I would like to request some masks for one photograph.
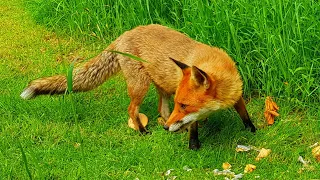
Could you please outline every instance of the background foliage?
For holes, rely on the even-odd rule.
[[[139,25],[157,23],[169,26],[187,34],[198,41],[223,48],[237,61],[244,80],[246,95],[271,95],[283,98],[299,105],[305,105],[309,102],[320,102],[320,96],[320,15],[320,3],[313,0],[299,0],[295,1],[285,0],[266,0],[262,1],[250,0],[196,0],[158,0],[154,1],[146,0],[129,1],[117,0],[74,0],[70,1],[60,0],[31,0],[28,4],[32,7],[34,16],[37,21],[57,31],[62,31],[85,40],[101,41],[103,43],[108,43],[127,30]]]

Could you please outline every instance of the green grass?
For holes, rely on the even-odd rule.
[[[34,17],[38,22],[59,32],[63,32],[82,39],[98,41],[108,43],[127,30],[142,24],[158,23],[175,28],[202,42],[224,48],[238,62],[240,71],[243,76],[246,95],[271,95],[283,98],[300,106],[306,103],[320,101],[320,91],[319,87],[320,81],[320,23],[319,19],[320,5],[317,1],[303,0],[293,1],[285,0],[269,0],[261,1],[255,0],[215,1],[203,0],[195,1],[187,0],[179,1],[175,0],[171,1],[159,0],[155,1],[139,0],[134,4],[130,1],[112,0],[92,0],[72,1],[46,0],[28,0],[28,6],[32,8]]]
[[[245,175],[245,179],[254,179],[256,175],[263,179],[318,179],[320,166],[312,156],[309,146],[320,141],[319,80],[319,31],[319,4],[312,1],[289,3],[281,1],[232,1],[221,1],[204,5],[198,2],[181,1],[161,2],[163,6],[147,1],[140,1],[134,4],[116,1],[108,6],[98,1],[87,5],[85,1],[68,5],[63,1],[45,1],[37,7],[42,9],[40,16],[58,33],[51,32],[41,25],[35,23],[30,14],[24,9],[22,0],[0,1],[0,4],[0,56],[0,179],[28,179],[29,175],[35,179],[169,179],[162,174],[169,169],[174,169],[170,176],[176,176],[180,179],[224,179],[213,175],[213,169],[221,169],[222,162],[229,162],[236,173],[241,173],[247,163],[255,164],[257,168],[253,173]],[[246,85],[246,95],[255,98],[248,98],[248,112],[259,129],[255,135],[243,130],[241,121],[233,110],[227,110],[216,113],[210,119],[200,130],[200,139],[203,147],[198,151],[192,151],[188,149],[187,133],[177,134],[165,132],[157,122],[157,96],[154,86],[150,90],[140,110],[149,117],[150,122],[148,128],[153,134],[143,136],[127,127],[129,99],[122,74],[109,80],[102,86],[90,92],[60,96],[41,96],[28,102],[23,100],[18,96],[29,81],[36,78],[56,74],[67,74],[70,63],[79,58],[87,59],[100,52],[109,42],[124,31],[138,24],[146,24],[151,22],[166,24],[176,28],[203,42],[224,47],[237,60]],[[273,126],[265,127],[263,118],[264,95],[273,95],[280,107],[280,116]],[[237,144],[251,145],[273,149],[270,156],[258,162],[254,161],[257,152],[240,153],[234,152]],[[299,155],[310,161],[316,169],[299,172],[303,165],[297,161]],[[104,16],[113,20],[103,19],[99,13],[106,7],[112,7],[110,11],[104,11]],[[72,13],[75,7],[83,21],[78,20],[77,13]],[[108,29],[96,24],[108,22]],[[190,167],[192,171],[183,170],[184,165]],[[83,39],[94,43],[83,43]],[[100,27],[100,32],[94,27]],[[283,82],[289,82],[286,87]],[[90,36],[94,31],[96,35]]]

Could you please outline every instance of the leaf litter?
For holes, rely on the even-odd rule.
[[[264,115],[266,119],[268,125],[270,125],[274,124],[274,119],[279,116],[279,113],[277,111],[279,110],[279,106],[274,102],[270,96],[268,96],[265,101],[265,110]]]
[[[232,165],[230,163],[226,162],[222,164],[222,166],[223,170],[215,169],[213,170],[213,174],[216,176],[225,176],[225,180],[237,180],[243,178],[244,174],[253,172],[257,167],[256,166],[256,165],[251,164],[247,164],[244,169],[244,173],[241,173],[237,174],[231,170]],[[254,159],[259,162],[261,159],[266,157],[270,155],[271,151],[271,149],[262,148],[260,149],[254,146],[248,145],[249,146],[243,145],[237,145],[236,150],[236,152],[247,152],[252,150],[257,151],[259,152],[258,156]],[[314,170],[314,166],[311,166],[309,161],[304,160],[302,156],[298,156],[298,161],[302,163],[303,167],[299,170],[299,174],[306,170]],[[320,147],[319,143],[316,143],[308,148],[312,148],[312,154],[316,159],[319,163],[320,161]],[[174,180],[179,177],[175,176],[170,176],[171,172],[175,169],[170,169],[163,173],[163,175],[168,177],[167,180]],[[183,166],[183,170],[188,171],[192,171],[192,169],[187,166]],[[255,176],[259,178],[261,176]]]

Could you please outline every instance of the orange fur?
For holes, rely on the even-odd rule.
[[[160,95],[159,106],[159,110],[161,115],[164,119],[168,119],[167,125],[184,117],[176,114],[180,111],[176,106],[169,119],[170,114],[168,103],[170,95],[176,93],[175,104],[186,103],[192,105],[185,109],[187,113],[196,112],[203,108],[207,108],[213,110],[230,107],[238,101],[242,93],[242,82],[234,62],[224,51],[218,48],[212,47],[193,40],[181,33],[166,27],[159,25],[148,25],[146,26],[140,26],[126,32],[119,37],[100,54],[81,67],[74,69],[73,76],[73,91],[86,91],[94,88],[100,85],[111,76],[121,70],[125,77],[131,102],[128,108],[128,113],[134,124],[142,132],[146,132],[139,119],[139,107],[142,102],[151,82],[155,84]],[[30,82],[26,89],[22,92],[21,97],[27,99],[34,97],[41,94],[51,94],[64,93],[67,87],[66,77],[61,75],[43,78]],[[170,58],[180,61],[190,66],[196,67],[207,73],[208,77],[209,88],[201,87],[190,79],[192,75],[192,67],[182,72]],[[133,60],[128,57],[110,52],[110,50],[114,50],[131,54],[140,57],[148,62],[141,62]],[[202,75],[198,73],[196,76],[201,79]]]

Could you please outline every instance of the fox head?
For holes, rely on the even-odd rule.
[[[169,118],[164,126],[164,129],[174,132],[182,131],[189,127],[193,122],[204,119],[210,115],[210,113],[220,108],[220,104],[219,101],[215,100],[215,80],[208,74],[195,66],[189,66],[185,64],[170,58],[181,68],[183,75],[182,79],[179,84],[177,88],[174,100],[174,109]]]

